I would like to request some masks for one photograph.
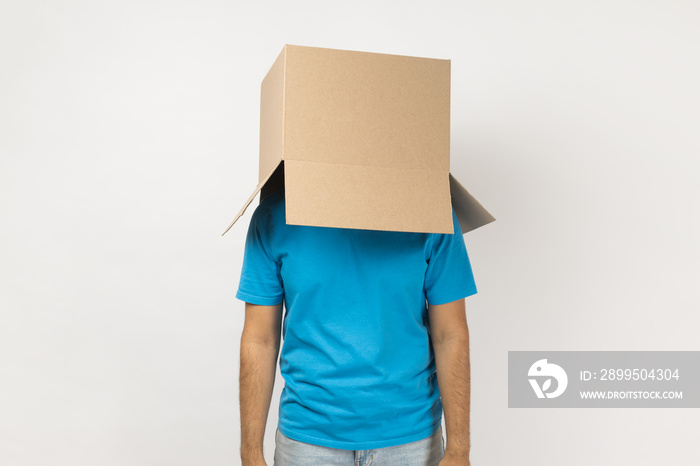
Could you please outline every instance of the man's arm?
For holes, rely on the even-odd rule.
[[[442,464],[468,465],[470,449],[469,429],[470,421],[470,382],[469,337],[464,298],[447,304],[429,306],[430,331],[436,362],[436,369],[445,418],[447,439],[445,453]]]
[[[280,335],[282,315],[282,303],[274,306],[264,306],[245,303],[245,322],[241,338],[240,353],[240,387],[239,391],[241,423],[241,458],[243,466],[264,465],[263,445],[265,430],[275,381],[277,362],[280,346]]]

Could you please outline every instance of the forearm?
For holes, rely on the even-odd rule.
[[[265,431],[275,380],[277,359],[279,352],[279,346],[265,344],[255,341],[248,341],[241,337],[240,354],[240,387],[239,391],[240,399],[241,433],[241,458],[243,462],[263,459],[263,444]]]
[[[447,441],[445,452],[445,456],[452,456],[456,458],[463,458],[468,462],[470,447],[469,429],[470,421],[470,377],[469,340],[468,333],[464,336],[457,336],[441,342],[433,344],[438,382],[445,418]]]

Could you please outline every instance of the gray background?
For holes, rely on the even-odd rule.
[[[29,1],[0,3],[0,462],[4,465],[227,465],[239,463],[238,350],[244,307],[235,297],[249,212],[225,237],[219,236],[256,184],[260,81],[285,43],[452,59],[452,171],[497,218],[497,222],[465,235],[480,292],[467,300],[472,352],[472,460],[474,465],[691,465],[697,460],[696,438],[700,415],[697,409],[507,409],[507,351],[512,350],[698,350],[700,253],[698,152],[700,7],[692,1],[542,1],[330,2],[134,1]],[[281,380],[278,374],[265,443],[271,465]]]

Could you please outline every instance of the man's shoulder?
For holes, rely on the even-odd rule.
[[[254,216],[262,216],[261,220],[264,219],[275,224],[280,222],[285,223],[285,208],[284,191],[278,191],[262,198],[255,210]]]
[[[259,204],[259,207],[268,209],[272,210],[282,208],[284,207],[285,198],[284,197],[284,191],[277,191],[262,198]]]

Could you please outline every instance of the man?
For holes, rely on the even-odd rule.
[[[246,302],[240,361],[241,455],[243,466],[264,465],[263,442],[280,348],[280,333],[284,338],[279,365],[285,384],[280,403],[274,466],[317,465],[468,465],[470,388],[469,339],[463,299],[477,292],[459,223],[453,210],[454,234],[433,234],[286,225],[284,191],[265,197],[254,212],[247,235],[243,267],[237,297]],[[444,448],[441,426],[443,407],[445,414],[447,444]],[[282,319],[283,302],[288,312]]]

